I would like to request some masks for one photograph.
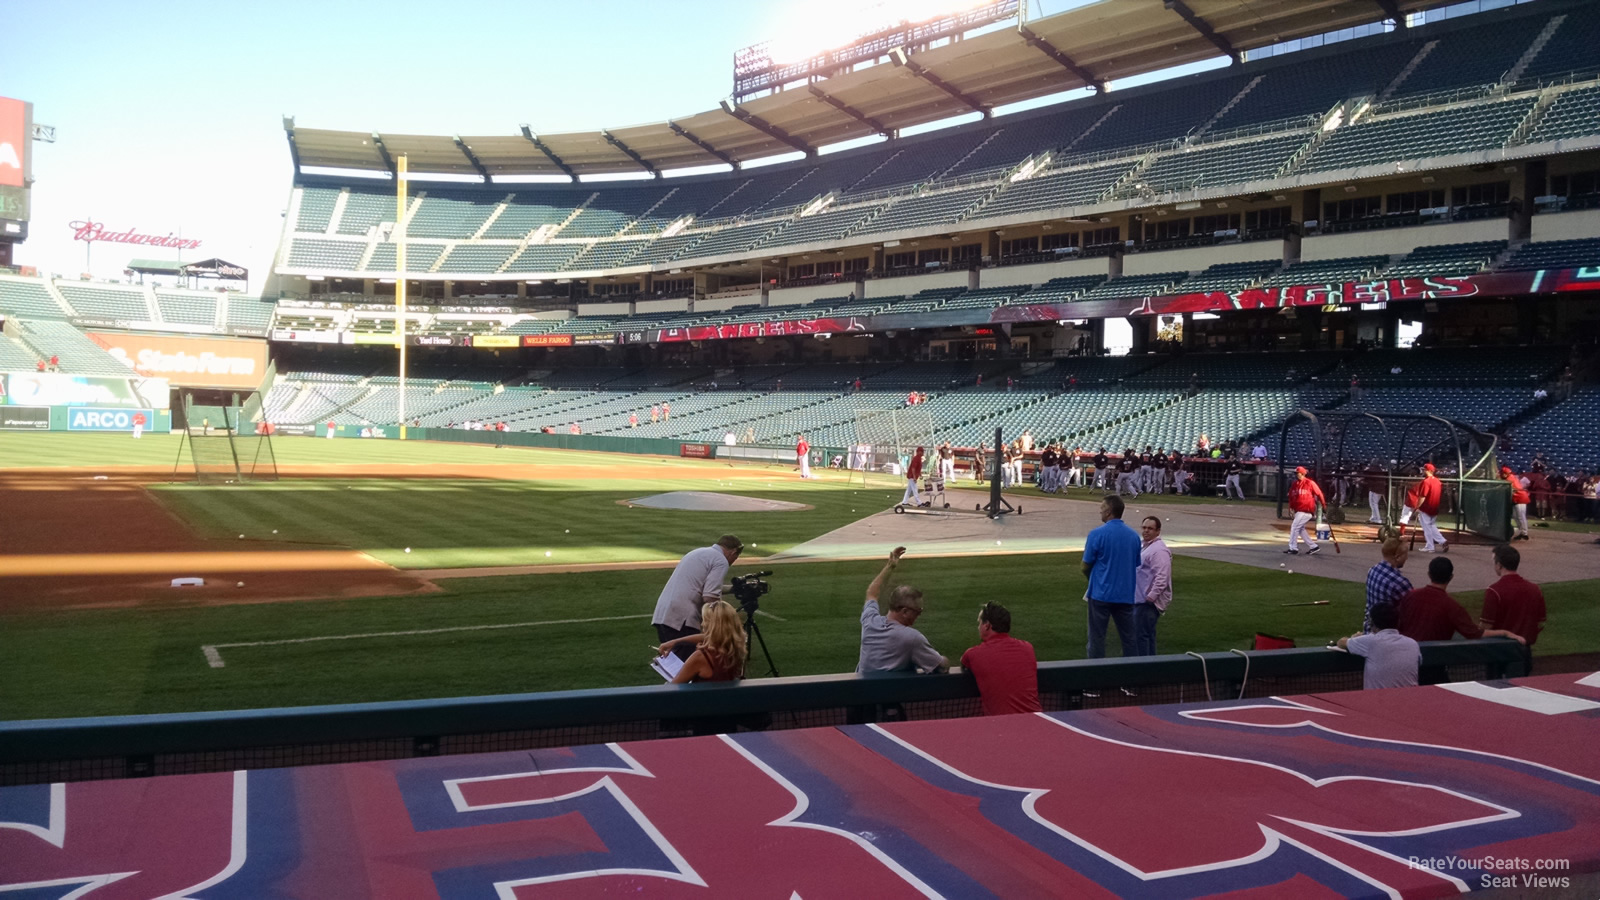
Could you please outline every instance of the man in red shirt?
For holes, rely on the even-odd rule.
[[[1511,540],[1529,540],[1527,517],[1527,507],[1530,500],[1529,492],[1524,479],[1507,466],[1502,466],[1500,471],[1503,478],[1510,484],[1514,521],[1518,530]],[[1516,571],[1514,565],[1510,571]]]
[[[1524,643],[1526,673],[1531,674],[1531,652],[1546,620],[1546,605],[1540,588],[1519,575],[1520,555],[1517,549],[1506,543],[1496,547],[1493,552],[1494,570],[1500,578],[1485,591],[1484,606],[1478,623],[1486,629],[1503,628],[1519,636]]]
[[[1400,519],[1402,526],[1408,524],[1411,512],[1415,511],[1426,542],[1424,552],[1434,552],[1436,546],[1441,552],[1448,552],[1447,542],[1435,523],[1442,497],[1442,484],[1435,474],[1435,467],[1431,462],[1422,466],[1423,478],[1408,490],[1406,496],[1406,507],[1403,511]]]
[[[1453,575],[1453,565],[1448,558],[1440,557],[1430,561],[1428,572],[1430,584],[1410,591],[1401,599],[1399,633],[1418,641],[1449,641],[1457,632],[1470,641],[1485,637],[1510,637],[1525,645],[1524,637],[1507,630],[1480,628],[1462,606],[1446,592]]]
[[[1295,479],[1288,488],[1288,504],[1293,514],[1289,535],[1288,554],[1298,554],[1297,538],[1308,544],[1307,555],[1318,553],[1320,547],[1306,530],[1306,526],[1313,518],[1318,504],[1325,505],[1325,497],[1319,485],[1310,478],[1305,467],[1297,467]]]
[[[804,479],[811,478],[809,455],[810,446],[804,435],[800,435],[797,442],[796,448],[797,460],[800,471],[800,477]]]
[[[980,612],[978,626],[981,643],[967,650],[961,658],[961,667],[976,678],[980,693],[984,715],[997,715],[1038,712],[1042,711],[1037,688],[1037,662],[1033,645],[1010,636],[1011,617],[1007,608],[990,601]]]
[[[141,411],[135,413],[132,419],[132,434],[134,439],[140,439],[142,436],[142,432],[146,423],[146,418],[143,412]]]
[[[923,448],[919,446],[909,455],[905,472],[907,485],[900,503],[907,506],[923,506],[919,499],[919,482],[923,467]]]

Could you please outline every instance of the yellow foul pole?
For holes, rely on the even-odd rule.
[[[406,318],[406,301],[405,218],[407,202],[408,169],[406,155],[400,155],[397,161],[397,214],[394,234],[397,277],[396,282],[396,342],[399,353],[398,410],[399,433],[401,441],[406,438],[406,411],[405,407],[407,363]]]

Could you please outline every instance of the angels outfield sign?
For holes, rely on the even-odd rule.
[[[139,233],[130,228],[122,231],[115,231],[98,222],[91,220],[78,220],[68,224],[74,230],[74,240],[89,242],[99,241],[154,246],[181,250],[197,248],[203,242],[198,239],[189,239],[178,237],[171,233],[164,236]]]
[[[731,324],[643,329],[620,334],[622,342],[674,342],[778,336],[882,331],[891,329],[1129,317],[1151,315],[1306,307],[1324,308],[1388,302],[1461,300],[1476,297],[1503,297],[1600,291],[1600,266],[1586,268],[1373,280],[1368,282],[1312,284],[1073,302],[1029,304],[1025,294],[1016,303],[987,310],[956,310],[895,314],[892,305],[886,313],[869,317],[779,318],[803,315],[804,306],[773,311],[774,320]]]

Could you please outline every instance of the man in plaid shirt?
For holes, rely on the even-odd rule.
[[[1371,613],[1374,606],[1385,603],[1392,604],[1398,609],[1402,598],[1412,589],[1411,583],[1399,571],[1408,559],[1408,552],[1399,537],[1389,537],[1382,546],[1383,561],[1370,569],[1366,582],[1366,604],[1362,633],[1373,633]]]

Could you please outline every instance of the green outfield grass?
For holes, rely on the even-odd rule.
[[[0,719],[125,714],[441,697],[656,683],[646,664],[654,635],[647,618],[669,573],[666,569],[441,580],[441,594],[215,607],[18,613],[0,620]],[[407,567],[603,562],[622,559],[671,559],[727,530],[739,534],[760,554],[776,552],[888,507],[900,495],[890,481],[871,489],[837,480],[741,479],[724,482],[672,478],[688,466],[731,471],[726,464],[597,454],[409,442],[286,438],[276,442],[282,462],[315,464],[404,463],[664,464],[662,478],[595,482],[333,477],[236,486],[156,485],[151,493],[203,535],[265,542],[349,546]],[[1289,635],[1307,647],[1358,629],[1364,596],[1362,585],[1179,556],[1175,558],[1176,602],[1160,627],[1162,652],[1247,648],[1256,630]],[[1034,642],[1042,660],[1083,657],[1085,618],[1077,553],[907,560],[901,576],[927,590],[929,611],[918,624],[952,660],[976,641],[975,616],[983,602],[997,599],[1013,609],[1017,635]],[[777,567],[761,622],[783,675],[850,672],[857,659],[860,602],[877,562],[796,563]],[[0,434],[0,466],[142,464],[169,463],[178,449],[176,437]],[[1551,617],[1541,656],[1600,649],[1599,581],[1547,586]],[[673,489],[712,490],[807,503],[808,511],[736,514],[627,509],[615,501]],[[443,632],[332,640],[303,639],[439,629]],[[201,648],[214,645],[227,665],[211,668]],[[1482,596],[1464,593],[1461,598],[1474,613]],[[1322,599],[1328,606],[1282,606]]]
[[[500,448],[477,444],[369,439],[328,439],[299,436],[275,436],[271,443],[278,463],[285,465],[428,464],[566,464],[574,460],[571,452],[529,448]],[[159,466],[172,467],[178,459],[181,436],[177,434],[147,434],[137,441],[125,434],[79,434],[60,432],[28,433],[0,433],[0,467],[70,467],[89,468],[118,465]],[[603,455],[604,460],[630,459],[626,456]],[[190,464],[185,450],[184,466]]]
[[[0,641],[0,719],[129,714],[459,696],[659,683],[646,667],[654,637],[647,618],[668,572],[654,570],[446,580],[442,594],[401,598],[158,610],[85,611],[8,616]],[[1160,625],[1159,650],[1170,653],[1248,648],[1256,631],[1288,635],[1312,647],[1359,629],[1363,604],[1362,586],[1308,575],[1277,575],[1234,564],[1175,557],[1176,601]],[[928,611],[918,623],[937,649],[954,659],[977,641],[975,618],[983,601],[1000,600],[1013,610],[1015,635],[1033,642],[1041,659],[1081,658],[1086,633],[1078,554],[998,558],[907,559],[899,571],[904,580],[926,589]],[[857,660],[861,601],[877,562],[791,564],[778,569],[763,605],[762,627],[782,675],[851,672]],[[1546,586],[1551,616],[1540,656],[1594,649],[1600,631],[1600,610],[1592,603],[1597,581]],[[210,667],[201,648],[207,645],[628,616],[636,618],[217,649],[226,666]],[[1475,614],[1482,595],[1462,594],[1460,598]],[[1328,606],[1282,606],[1327,598]]]
[[[890,507],[899,495],[836,482],[783,480],[681,481],[662,478],[552,481],[453,479],[319,479],[237,486],[157,485],[152,493],[200,533],[210,537],[336,545],[362,550],[396,567],[419,568],[587,563],[671,559],[732,532],[751,545],[750,554],[768,556]],[[720,512],[630,508],[621,501],[677,490],[697,490],[807,504],[813,508],[778,512]]]

